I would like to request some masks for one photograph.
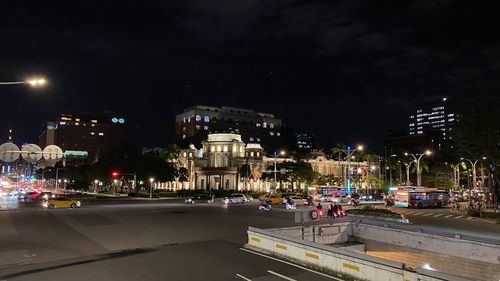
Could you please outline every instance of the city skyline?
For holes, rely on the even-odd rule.
[[[462,101],[494,99],[500,89],[497,81],[500,57],[495,27],[499,21],[494,13],[497,4],[477,3],[473,6],[461,1],[430,1],[390,2],[362,1],[303,2],[290,0],[278,3],[251,1],[245,4],[214,0],[210,4],[185,1],[178,3],[150,2],[146,4],[134,1],[120,4],[119,10],[113,3],[88,2],[84,4],[56,1],[24,7],[23,3],[9,3],[9,9],[2,9],[0,30],[8,39],[0,47],[2,67],[0,77],[1,81],[16,81],[42,74],[50,82],[44,89],[29,89],[20,85],[2,86],[3,102],[12,105],[2,112],[1,133],[14,128],[14,136],[26,141],[35,139],[43,122],[60,112],[101,112],[107,110],[126,115],[130,121],[132,141],[142,146],[158,146],[174,142],[174,122],[169,121],[184,108],[198,104],[234,106],[272,113],[297,130],[314,134],[321,145],[328,147],[338,142],[363,143],[377,150],[381,149],[386,128],[406,128],[407,116],[424,99],[445,97]]]

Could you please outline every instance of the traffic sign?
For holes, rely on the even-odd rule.
[[[83,159],[88,158],[88,152],[86,151],[78,151],[66,150],[64,153],[64,157],[67,158],[79,159]]]
[[[5,162],[13,162],[17,160],[19,158],[20,152],[19,148],[15,144],[11,143],[5,143],[1,145],[0,146],[0,160],[1,160]]]
[[[46,147],[45,148],[42,154],[44,159],[50,161],[58,162],[60,160],[64,157],[64,154],[62,150],[59,146],[54,145],[50,145]]]
[[[30,163],[39,161],[42,157],[42,150],[38,145],[34,144],[25,144],[24,146],[23,144],[21,151],[22,151],[21,156],[25,161],[30,162]]]

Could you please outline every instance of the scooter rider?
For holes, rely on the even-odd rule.
[[[333,217],[337,217],[338,216],[339,206],[338,207],[337,203],[334,203],[333,207],[332,208],[333,213]]]

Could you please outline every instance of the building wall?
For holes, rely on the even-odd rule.
[[[254,112],[253,110],[229,107],[194,106],[186,109],[181,113],[176,116],[175,136],[177,144],[181,147],[187,147],[190,143],[198,147],[207,137],[211,133],[227,133],[232,132],[241,134],[243,142],[248,143],[260,143],[265,147],[271,150],[280,148],[284,145],[281,119],[275,117],[271,114]]]

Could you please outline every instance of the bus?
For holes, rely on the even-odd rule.
[[[439,208],[446,205],[449,197],[447,192],[438,190],[434,188],[407,188],[398,189],[395,193],[394,198],[394,205],[397,207],[404,207],[409,208],[414,207],[418,208],[431,207],[437,207]]]

